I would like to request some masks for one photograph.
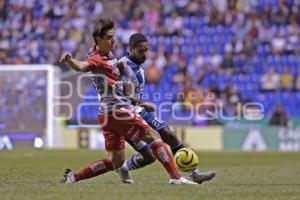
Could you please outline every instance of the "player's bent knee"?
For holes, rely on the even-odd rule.
[[[154,163],[156,159],[154,158],[156,157],[148,157],[150,158],[145,158],[145,164],[148,165],[153,163],[153,161]]]
[[[143,137],[141,139],[147,143],[147,144],[151,144],[153,142],[158,139],[161,139],[160,135],[159,134],[159,133],[152,129],[148,131],[147,131]]]
[[[144,159],[145,166],[146,165],[148,165],[154,162],[155,162],[156,158],[155,157],[151,151],[146,151],[148,152],[141,153]]]
[[[156,131],[152,129],[153,130],[148,131],[147,135],[146,133],[147,136],[152,137],[150,138],[154,140],[153,141],[157,139],[161,139],[160,134]]]

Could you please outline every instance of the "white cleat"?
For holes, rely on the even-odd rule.
[[[178,185],[187,184],[196,185],[198,184],[194,182],[189,180],[182,177],[179,179],[170,179],[169,184],[173,184]]]
[[[134,181],[129,172],[129,171],[121,167],[116,170],[116,171],[119,175],[120,179],[123,183],[130,184],[134,183]]]
[[[65,169],[62,180],[61,179],[61,183],[70,184],[74,183],[76,182],[74,174],[74,173],[75,172],[70,169]]]

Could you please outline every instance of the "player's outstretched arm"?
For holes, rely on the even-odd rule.
[[[72,69],[76,71],[80,71],[85,72],[87,68],[89,65],[87,61],[80,61],[72,57],[72,55],[68,53],[65,53],[60,57],[59,62],[62,64],[67,63]]]

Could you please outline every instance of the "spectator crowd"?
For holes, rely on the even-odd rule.
[[[145,71],[147,84],[146,91],[157,91],[164,92],[159,86],[163,85],[170,89],[177,88],[172,92],[195,93],[214,93],[216,98],[213,102],[221,102],[226,105],[224,108],[228,116],[234,116],[238,111],[237,104],[252,101],[259,101],[263,103],[269,116],[279,103],[284,104],[284,98],[274,103],[270,103],[269,93],[281,96],[284,92],[298,100],[300,89],[300,59],[298,59],[300,51],[300,32],[299,28],[300,16],[300,0],[172,0],[120,0],[110,1],[88,0],[56,0],[47,2],[40,0],[0,0],[0,64],[8,64],[47,63],[58,64],[57,60],[60,54],[66,51],[70,52],[76,57],[84,59],[87,51],[93,44],[91,36],[92,22],[99,15],[109,15],[115,19],[117,23],[116,35],[117,45],[115,52],[118,58],[126,53],[128,39],[131,34],[138,31],[144,33],[148,36],[151,49],[148,60],[145,64]],[[288,114],[295,116],[300,116],[300,106],[295,102],[296,110],[291,107],[281,107],[281,110],[287,109]],[[196,97],[197,100],[187,98],[174,100],[192,104],[206,99]]]

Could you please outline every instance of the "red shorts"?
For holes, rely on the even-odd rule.
[[[125,137],[136,143],[139,142],[146,132],[152,129],[147,123],[141,116],[130,109],[122,108],[104,115],[99,115],[99,120],[101,129],[102,129],[105,140],[105,148],[107,151],[125,149]]]

